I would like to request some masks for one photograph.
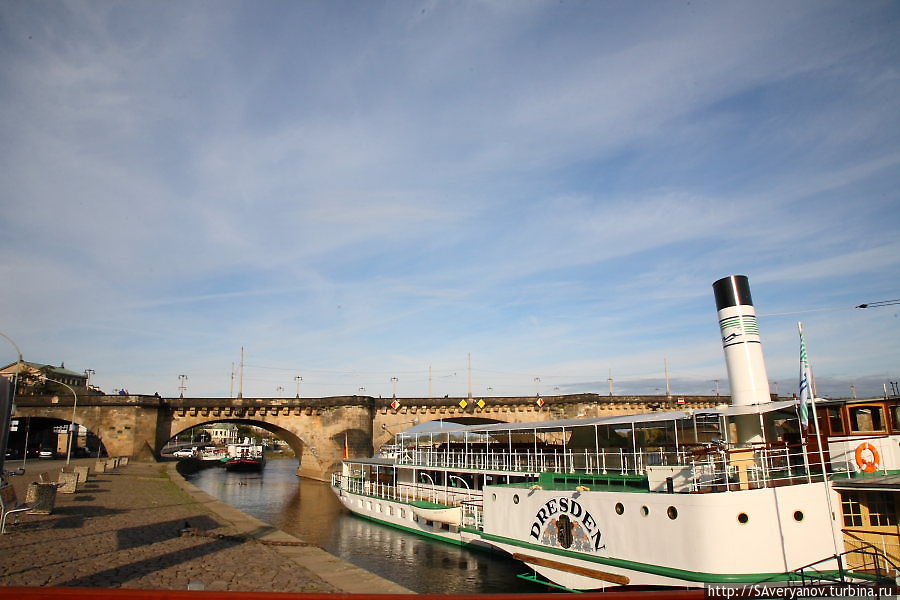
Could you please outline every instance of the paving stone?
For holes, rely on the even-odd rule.
[[[0,536],[0,586],[63,586],[159,589],[186,589],[190,582],[200,582],[207,590],[236,591],[339,592],[344,590],[320,577],[277,548],[251,541],[240,541],[180,535],[186,523],[193,528],[211,533],[233,535],[239,532],[235,525],[218,514],[212,513],[170,479],[166,466],[161,464],[132,462],[111,472],[96,474],[79,494],[58,496],[55,509],[51,515],[27,515],[9,534]],[[32,473],[13,480],[21,497]],[[234,575],[236,564],[242,576]]]

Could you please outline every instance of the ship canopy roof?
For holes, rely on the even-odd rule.
[[[727,417],[751,414],[762,414],[782,410],[793,409],[797,404],[797,400],[786,400],[753,405],[725,406],[720,408],[668,411],[658,411],[647,413],[606,417],[581,418],[513,423],[502,422],[486,424],[469,425],[443,421],[434,421],[422,424],[398,434],[397,437],[403,437],[433,434],[451,434],[530,431],[552,429],[562,429],[606,425],[623,425],[667,422],[694,418],[697,415]]]

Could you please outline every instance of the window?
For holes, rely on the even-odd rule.
[[[850,417],[850,426],[852,432],[881,432],[886,431],[883,415],[883,409],[879,406],[867,405],[865,406],[853,406],[848,409]]]
[[[893,405],[890,409],[892,429],[896,432],[900,432],[900,405]]]
[[[850,527],[858,527],[862,526],[862,514],[859,496],[857,493],[847,492],[842,495],[842,509],[844,520],[844,525]]]
[[[896,512],[892,495],[886,492],[867,492],[865,499],[869,515],[869,522],[871,526],[891,526],[896,525]]]
[[[827,417],[829,426],[831,433],[838,434],[844,433],[843,423],[841,413],[841,407],[827,407]]]

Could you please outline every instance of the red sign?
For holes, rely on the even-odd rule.
[[[677,399],[677,403],[680,404],[685,404],[685,398],[683,397],[678,397]]]
[[[397,400],[395,399],[390,405],[391,408],[395,410],[397,410],[401,405],[401,403]]]

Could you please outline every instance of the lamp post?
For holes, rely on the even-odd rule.
[[[301,376],[297,376],[294,378],[296,382],[296,398],[299,399],[301,398],[301,386],[302,378]]]
[[[397,384],[399,380],[397,377],[391,377],[392,387],[392,397],[396,399],[396,392]]]
[[[85,383],[86,392],[89,393],[90,387],[90,383],[91,375],[96,374],[95,370],[91,369],[85,369],[84,373],[86,377],[86,385]]]
[[[184,374],[180,374],[178,377],[180,381],[179,388],[180,393],[180,397],[183,398],[186,390],[186,383],[188,376]]]
[[[72,393],[74,397],[71,421],[67,443],[66,465],[68,466],[70,462],[71,452],[73,441],[73,437],[77,431],[76,419],[77,401],[77,395],[74,389],[70,386],[60,381],[44,377],[43,380],[52,382],[67,388]]]
[[[15,409],[15,396],[19,371],[24,361],[21,351],[16,343],[8,336],[0,331],[0,336],[10,342],[15,349],[17,354],[17,358],[16,369],[13,375],[12,382],[12,387],[9,398],[8,403],[0,401],[0,407],[2,407],[2,411],[0,411],[0,449],[4,453],[0,457],[0,480],[5,481],[2,477],[11,416]]]
[[[534,377],[535,389],[536,394],[535,392],[536,397],[540,397],[540,385],[541,381],[540,377]]]

